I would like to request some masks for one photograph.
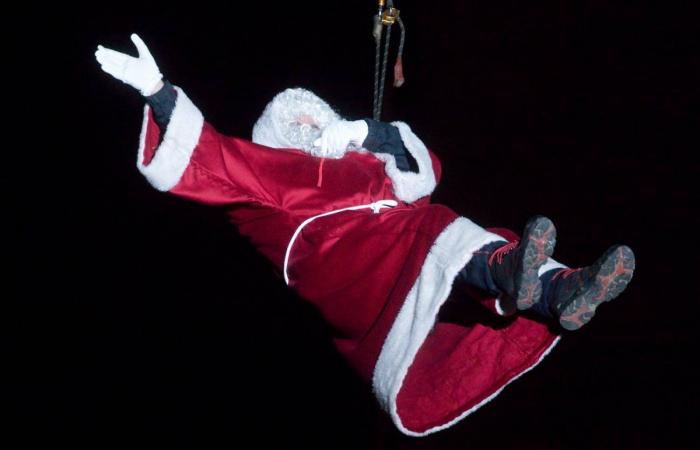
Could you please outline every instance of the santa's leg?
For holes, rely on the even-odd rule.
[[[562,327],[568,330],[576,330],[589,322],[594,315],[598,306],[619,296],[624,290],[632,278],[635,265],[635,258],[631,249],[623,245],[618,245],[610,248],[592,265],[581,268],[554,268],[543,273],[541,277],[542,295],[539,301],[531,309],[544,317],[556,319]]]
[[[593,265],[572,269],[547,256],[541,265],[542,255],[552,252],[537,250],[554,246],[554,236],[547,227],[534,227],[534,231],[546,229],[547,233],[533,233],[530,221],[520,242],[499,241],[488,244],[476,252],[471,260],[459,273],[460,280],[478,288],[493,296],[493,300],[482,302],[489,309],[501,315],[511,315],[518,309],[528,309],[545,319],[556,321],[566,330],[576,330],[589,322],[594,315],[598,306],[620,295],[632,279],[635,263],[634,254],[629,247],[622,245],[610,247]],[[545,245],[534,245],[543,242],[538,236],[546,236]],[[493,269],[498,267],[500,254],[503,258],[499,271]],[[515,287],[517,279],[522,290],[518,291]],[[531,273],[537,273],[535,281]],[[530,256],[524,257],[529,252]]]
[[[460,272],[460,280],[477,287],[498,298],[496,305],[500,314],[507,314],[510,310],[509,306],[517,306],[517,309],[528,309],[537,302],[541,294],[540,269],[549,261],[555,245],[556,233],[554,226],[547,217],[537,216],[528,221],[523,232],[521,240],[512,242],[499,241],[488,244],[475,253],[468,264]],[[507,305],[507,299],[512,299],[512,305]]]

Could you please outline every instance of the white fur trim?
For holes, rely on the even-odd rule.
[[[411,203],[420,198],[431,194],[434,190],[437,183],[430,156],[426,146],[412,131],[408,125],[403,122],[392,122],[392,124],[398,128],[404,145],[417,162],[419,171],[418,172],[402,171],[396,166],[396,161],[393,155],[386,153],[372,153],[379,159],[385,162],[385,172],[392,182],[394,194],[401,200],[408,203]]]
[[[551,258],[547,258],[549,259],[539,268],[538,272],[538,276],[540,276],[550,270],[558,268],[568,268],[568,267]]]
[[[399,429],[408,435],[418,435],[403,426],[397,411],[396,398],[409,368],[435,322],[438,311],[449,295],[459,270],[469,262],[474,252],[491,242],[504,240],[501,236],[487,231],[464,217],[460,217],[445,228],[440,234],[430,249],[417,279],[408,294],[384,343],[373,374],[373,389],[382,406],[388,411]]]
[[[148,121],[148,104],[144,109],[144,115],[138,151],[137,162],[138,169],[146,178],[152,186],[160,191],[167,191],[171,189],[178,183],[189,164],[191,156],[198,142],[204,122],[202,114],[180,88],[176,87],[177,95],[176,103],[161,143],[158,147],[154,156],[148,165],[144,165],[145,140]]]
[[[460,217],[450,224],[438,237],[429,252],[417,279],[407,296],[384,343],[373,374],[373,389],[379,401],[389,413],[397,427],[404,433],[411,436],[422,436],[447,428],[468,415],[493,398],[502,390],[504,386],[485,400],[450,422],[419,433],[409,430],[404,426],[398,413],[396,400],[410,366],[433,326],[440,308],[447,298],[459,270],[469,262],[474,252],[491,242],[504,240],[501,236],[489,232],[464,217]],[[534,365],[512,378],[506,385],[539,363],[546,354],[553,348],[554,343]]]

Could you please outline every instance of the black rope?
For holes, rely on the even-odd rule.
[[[384,11],[381,2],[378,13],[374,18],[374,22],[373,35],[375,39],[375,62],[373,104],[373,116],[374,120],[380,120],[382,110],[386,76],[386,71],[389,58],[389,52],[391,32],[391,28],[393,24],[393,17],[397,20],[401,29],[401,33],[399,47],[397,57],[397,64],[402,55],[405,41],[405,27],[403,22],[398,15],[398,10],[394,11],[393,6],[393,0],[387,0],[386,4],[390,15],[391,20],[387,19],[386,23],[383,22],[383,15]],[[384,50],[382,58],[381,51],[382,29],[386,25],[387,29],[385,35]],[[395,77],[398,69],[400,74],[401,65],[395,67]],[[402,82],[397,84],[395,79],[394,86],[400,86]]]
[[[401,30],[399,49],[398,48],[397,58],[401,58],[403,53],[404,46],[405,40],[405,27],[403,22],[400,16],[396,18],[398,22]]]
[[[376,115],[378,116],[374,119],[379,121],[381,116],[383,99],[387,65],[391,32],[392,25],[390,23],[387,27],[385,42],[384,52],[382,64],[381,78],[379,86],[379,93],[377,110]]]
[[[381,48],[382,25],[380,16],[375,16],[373,34],[375,38],[376,47],[375,50],[375,63],[374,80],[373,103],[373,116],[374,120],[379,120],[378,100],[379,94],[379,71]]]

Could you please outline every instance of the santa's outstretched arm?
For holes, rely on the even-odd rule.
[[[274,200],[269,196],[248,156],[254,150],[249,142],[222,135],[206,122],[202,114],[181,89],[165,81],[151,53],[139,36],[132,33],[131,38],[139,53],[136,57],[100,46],[95,53],[96,59],[106,73],[138,90],[146,100],[143,123],[138,152],[137,167],[154,188],[207,204],[222,205],[242,202],[274,204]]]

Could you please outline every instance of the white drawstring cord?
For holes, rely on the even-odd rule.
[[[374,203],[344,208],[320,214],[309,218],[304,221],[298,226],[289,242],[286,252],[284,262],[284,278],[287,285],[289,285],[289,279],[287,273],[288,262],[292,247],[298,235],[305,226],[314,220],[321,217],[327,216],[346,211],[365,209],[371,209],[375,214],[379,213],[381,208],[393,207],[397,206],[398,202],[394,200],[381,200]]]

